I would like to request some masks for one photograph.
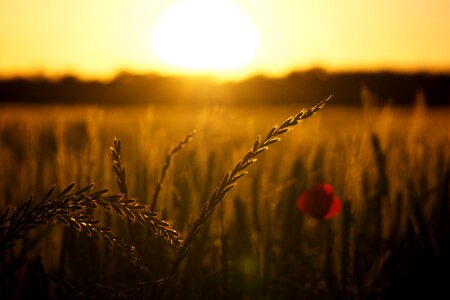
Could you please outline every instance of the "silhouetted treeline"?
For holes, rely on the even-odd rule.
[[[366,72],[342,73],[328,73],[319,69],[292,73],[284,78],[271,78],[263,76],[255,76],[242,81],[217,82],[210,78],[149,75],[141,75],[122,73],[110,82],[90,81],[82,81],[74,77],[68,76],[56,81],[46,78],[17,78],[0,80],[0,103],[47,104],[201,104],[206,103],[251,105],[252,104],[312,104],[332,93],[336,104],[349,105],[361,105],[361,91],[365,89],[381,104],[410,105],[414,102],[418,93],[425,96],[426,104],[433,106],[450,104],[450,74],[440,74],[418,73],[411,74],[388,72],[370,73]]]

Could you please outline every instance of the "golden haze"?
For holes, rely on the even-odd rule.
[[[45,2],[35,0],[15,1],[0,0],[0,77],[41,73],[48,75],[59,75],[70,73],[89,78],[109,78],[122,69],[137,72],[158,72],[167,74],[180,73],[184,74],[208,73],[224,77],[240,77],[255,73],[282,74],[289,71],[319,65],[333,70],[352,69],[375,69],[390,68],[411,71],[421,69],[436,71],[450,71],[450,40],[446,37],[450,31],[450,2],[446,0],[422,1],[416,0],[380,1],[333,1],[329,0],[303,1],[282,0],[278,1],[258,0],[209,0],[218,3],[234,4],[256,29],[259,44],[249,60],[232,68],[190,68],[171,66],[159,58],[152,43],[153,33],[163,15],[177,3],[194,3],[200,0],[163,1],[159,0],[109,1],[105,0],[91,1],[84,0],[74,1],[49,0]]]

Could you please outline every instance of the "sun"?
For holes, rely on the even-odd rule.
[[[153,32],[152,43],[155,52],[162,61],[169,65],[190,70],[208,71],[223,70],[234,70],[244,67],[254,58],[257,48],[257,31],[247,16],[230,0],[181,0],[172,6],[162,15]]]

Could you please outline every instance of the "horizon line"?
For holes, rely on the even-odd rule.
[[[219,75],[212,72],[197,72],[193,73],[185,72],[167,72],[155,70],[136,70],[124,68],[111,72],[111,75],[87,74],[82,74],[85,72],[74,71],[68,70],[60,72],[51,72],[39,70],[24,72],[4,72],[0,71],[0,80],[4,81],[18,79],[26,79],[30,80],[37,79],[46,79],[52,81],[58,81],[63,79],[72,77],[78,80],[87,82],[91,81],[110,82],[124,74],[136,76],[155,76],[177,78],[204,78],[220,82],[239,82],[258,77],[263,77],[277,79],[285,78],[295,73],[320,72],[331,75],[335,74],[356,73],[390,73],[410,75],[417,74],[444,75],[450,75],[450,67],[444,68],[419,67],[415,68],[397,67],[358,67],[336,68],[319,65],[301,68],[293,68],[284,72],[264,71],[253,71],[240,76],[232,75]]]

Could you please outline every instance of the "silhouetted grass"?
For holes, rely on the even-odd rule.
[[[35,111],[26,108],[0,111],[0,210],[7,228],[12,220],[24,220],[35,227],[28,231],[18,228],[8,234],[2,228],[1,237],[17,245],[5,250],[0,267],[1,298],[39,297],[70,298],[191,299],[208,298],[285,299],[387,299],[419,296],[429,298],[438,293],[448,294],[445,281],[449,273],[450,233],[449,210],[449,161],[448,110],[432,111],[420,105],[411,111],[387,107],[371,107],[365,110],[335,108],[331,106],[284,139],[283,144],[268,151],[238,187],[232,188],[267,145],[276,142],[276,132],[290,126],[293,119],[271,131],[267,138],[257,140],[250,152],[242,159],[257,132],[270,127],[295,108],[238,108],[213,107],[202,109],[149,107],[136,109],[101,108],[81,108]],[[313,183],[331,183],[345,204],[341,215],[326,222],[314,221],[296,210],[296,198]],[[63,187],[74,180],[87,190],[48,193],[46,189],[54,184]],[[145,265],[149,273],[131,264],[129,255],[122,256],[114,250],[129,247],[139,255],[130,259]],[[113,248],[87,238],[88,234],[113,241]],[[67,231],[52,223],[51,217],[61,224],[68,213],[75,219],[67,221]],[[108,146],[113,135],[120,136],[111,149],[114,168],[112,172]],[[119,192],[90,191],[92,181],[102,188]],[[48,202],[61,204],[60,211],[48,211]],[[180,250],[173,246],[180,237],[173,232],[180,232],[184,239]],[[191,142],[185,133],[195,128],[198,134]],[[33,192],[37,194],[20,209],[20,204]],[[36,212],[47,211],[47,216],[42,221]],[[114,236],[104,237],[112,232],[98,228],[113,228]],[[227,176],[222,177],[228,166],[234,166]],[[158,209],[161,214],[153,214],[151,207]],[[86,206],[93,201],[97,208]]]

